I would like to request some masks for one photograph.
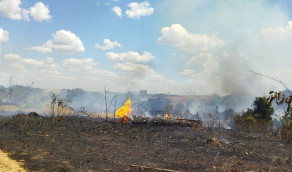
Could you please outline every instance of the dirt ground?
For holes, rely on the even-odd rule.
[[[240,171],[292,171],[292,144],[287,141],[279,139],[270,133],[263,134],[220,129],[213,129],[186,127],[175,125],[170,126],[160,125],[122,125],[119,123],[111,123],[107,124],[95,118],[75,117],[61,117],[49,118],[37,116],[33,117],[26,115],[19,115],[7,118],[0,118],[0,150],[7,153],[11,159],[15,160],[22,163],[22,167],[28,171],[139,171]]]

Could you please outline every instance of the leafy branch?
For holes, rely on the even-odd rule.
[[[270,96],[267,99],[267,101],[271,104],[275,99],[278,106],[280,105],[287,104],[287,108],[285,113],[285,117],[291,116],[290,117],[292,120],[292,105],[291,107],[292,99],[292,94],[290,90],[285,83],[280,80],[274,78],[263,74],[252,71],[253,70],[245,69],[252,73],[258,75],[271,79],[278,82],[282,84],[288,92],[289,94],[287,97],[283,92],[279,91],[271,91],[269,92]]]

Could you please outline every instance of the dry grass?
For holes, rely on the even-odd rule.
[[[3,152],[3,151],[0,150],[0,171],[5,172],[26,172],[26,170],[20,166],[24,165],[23,164],[22,162],[18,162],[10,158],[9,158],[8,154]]]
[[[19,106],[15,105],[0,105],[0,111],[15,111],[19,110]]]
[[[219,151],[214,159],[213,166],[211,170],[212,171],[228,171],[239,172],[244,171],[241,168],[243,162],[236,157],[238,156],[232,156],[227,158],[225,157],[220,157],[220,153]]]
[[[287,125],[289,126],[284,126],[277,130],[279,131],[275,132],[277,133],[277,137],[280,139],[284,139],[290,141],[292,140],[292,125]]]

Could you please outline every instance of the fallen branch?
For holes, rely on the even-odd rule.
[[[252,71],[253,70],[245,69],[252,73],[258,75],[271,79],[278,82],[282,84],[289,93],[291,95],[292,95],[289,88],[288,89],[287,85],[280,80],[276,79],[266,75]]]
[[[131,167],[140,168],[138,169],[147,171],[148,170],[160,172],[180,172],[176,170],[166,169],[158,168],[148,167],[140,165],[131,164]]]

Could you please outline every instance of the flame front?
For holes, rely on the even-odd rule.
[[[131,107],[131,99],[129,98],[125,103],[125,105],[121,107],[121,108],[117,110],[116,115],[122,118],[122,122],[124,125],[127,121],[127,116],[131,113],[133,109]]]
[[[169,117],[167,113],[166,112],[164,118],[170,119],[169,118]]]

